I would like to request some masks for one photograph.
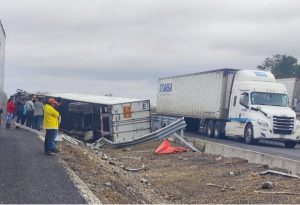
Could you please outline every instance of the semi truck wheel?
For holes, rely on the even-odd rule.
[[[223,124],[219,121],[218,120],[215,124],[214,128],[214,132],[213,134],[214,138],[224,138],[225,134],[223,128]]]
[[[296,146],[297,142],[291,141],[285,141],[284,143],[286,148],[294,148]]]
[[[206,134],[208,137],[213,137],[214,131],[214,124],[213,120],[210,120],[207,125]]]
[[[246,125],[244,132],[244,140],[246,144],[255,144],[253,129],[252,123],[251,125],[250,123]]]

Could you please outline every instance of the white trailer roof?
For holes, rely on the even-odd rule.
[[[45,96],[55,97],[55,98],[59,97],[64,99],[77,101],[84,102],[93,103],[110,105],[127,103],[141,101],[142,101],[146,99],[140,99],[124,98],[108,96],[101,96],[85,94],[69,93],[55,93],[53,94],[48,94]]]

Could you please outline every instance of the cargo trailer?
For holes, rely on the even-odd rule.
[[[6,36],[4,28],[0,19],[0,111],[2,114],[4,107],[3,108],[4,95],[4,72],[5,56],[5,52]]]
[[[171,77],[160,78],[158,82],[157,109],[157,114],[163,116],[170,116],[185,117],[187,125],[187,129],[195,131],[200,130],[204,131],[207,136],[218,138],[226,136],[231,136],[244,138],[245,142],[249,144],[254,144],[260,139],[283,141],[286,147],[294,147],[300,138],[300,125],[293,110],[288,107],[288,101],[287,90],[283,84],[277,83],[272,73],[264,71],[254,70],[220,69],[210,71]]]
[[[100,96],[81,94],[65,93],[63,94],[47,94],[46,97],[54,97],[59,102],[59,106],[57,108],[61,115],[60,130],[76,136],[85,140],[89,140],[94,141],[102,137],[106,138],[113,142],[124,142],[136,139],[150,133],[150,100],[142,100],[126,98],[122,98],[107,96]]]
[[[283,78],[281,79],[277,79],[276,81],[285,85],[286,87],[289,99],[289,106],[293,109],[297,108],[295,107],[300,107],[300,80],[297,78]]]

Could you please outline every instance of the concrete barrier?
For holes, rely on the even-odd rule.
[[[193,142],[194,146],[198,148],[200,150],[205,153],[220,155],[229,158],[236,157],[248,160],[249,163],[252,163],[268,165],[271,168],[278,168],[285,169],[292,173],[293,174],[300,174],[300,161],[290,159],[254,151],[240,148],[208,141],[201,139],[197,139],[190,137],[185,137],[189,142]]]

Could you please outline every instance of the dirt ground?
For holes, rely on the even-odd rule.
[[[103,203],[115,204],[168,203],[184,204],[215,203],[233,203],[237,204],[244,203],[263,203],[267,204],[274,203],[300,203],[300,192],[299,179],[292,178],[276,175],[267,175],[261,176],[259,172],[268,170],[267,166],[254,164],[250,164],[245,160],[237,158],[225,158],[220,156],[205,154],[188,150],[187,152],[164,155],[157,155],[153,152],[163,141],[157,141],[123,149],[116,149],[106,146],[96,151],[82,145],[74,145],[67,142],[61,142],[59,145],[61,151],[60,155],[76,173],[88,186],[100,200]],[[261,189],[263,183],[268,181],[272,182],[274,186],[272,189]],[[257,193],[254,191],[267,192],[274,192],[272,193]],[[173,141],[172,146],[178,146]],[[289,192],[284,194],[277,192]],[[138,170],[133,171],[134,168]]]

